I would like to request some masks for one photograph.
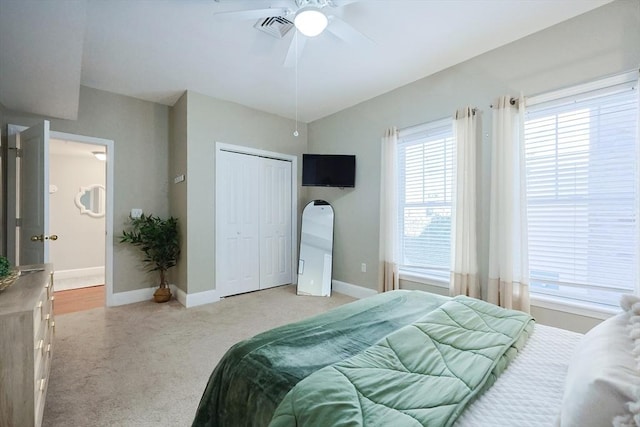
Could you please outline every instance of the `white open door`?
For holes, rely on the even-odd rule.
[[[18,145],[21,150],[19,178],[19,217],[21,221],[18,234],[19,256],[19,264],[23,265],[44,263],[49,261],[49,239],[55,240],[58,236],[50,236],[48,226],[49,196],[49,120],[18,133]]]

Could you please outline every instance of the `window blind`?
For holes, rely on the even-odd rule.
[[[551,100],[528,107],[524,124],[527,180],[527,199],[529,258],[531,292],[549,295],[569,300],[616,306],[622,293],[636,292],[638,281],[639,242],[638,213],[638,90],[630,83],[605,87],[564,98]]]
[[[398,183],[398,209],[399,261],[403,268],[420,272],[448,281],[449,275],[451,245],[450,241],[454,155],[454,145],[452,119],[445,119],[415,128],[401,131],[399,135],[397,159]]]

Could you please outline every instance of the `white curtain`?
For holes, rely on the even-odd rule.
[[[478,278],[476,216],[476,160],[478,123],[474,109],[467,107],[456,112],[454,119],[454,132],[456,144],[456,165],[453,188],[454,192],[453,198],[454,204],[451,221],[451,258],[450,295],[466,295],[480,299],[480,286]]]
[[[488,288],[487,300],[500,306],[530,312],[529,296],[529,282],[527,237],[526,184],[523,132],[524,120],[524,101],[521,96],[520,102],[511,103],[511,99],[507,96],[499,99],[493,106],[493,131],[492,146],[489,255]]]
[[[384,292],[399,289],[397,245],[398,238],[397,233],[397,186],[396,157],[398,137],[398,130],[394,127],[386,130],[382,140],[382,145],[380,211],[380,252],[382,275],[380,290]]]

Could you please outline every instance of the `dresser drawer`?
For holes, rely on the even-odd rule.
[[[41,425],[52,357],[55,326],[53,315],[54,296],[51,273],[52,265],[26,266],[14,285],[4,290],[0,299],[0,360],[3,368],[0,377],[0,426],[38,427]]]

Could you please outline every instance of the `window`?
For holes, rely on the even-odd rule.
[[[452,201],[452,189],[454,161],[454,143],[452,118],[404,130],[399,133],[397,160],[398,182],[398,203],[399,264],[401,268],[448,282],[449,278],[451,245],[450,240]]]
[[[639,195],[638,190],[638,92],[628,78],[617,78],[569,91],[559,96],[546,96],[542,102],[528,101],[525,123],[525,143],[530,283],[531,292],[574,302],[585,302],[608,306],[618,306],[621,293],[636,293],[638,278],[639,233],[638,224]]]

